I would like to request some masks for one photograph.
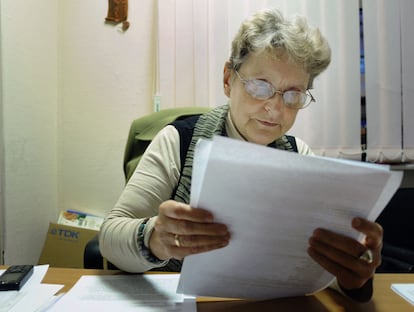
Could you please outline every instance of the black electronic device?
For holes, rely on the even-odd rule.
[[[30,277],[33,273],[34,269],[33,265],[12,265],[2,274],[0,276],[0,291],[9,290],[20,290],[24,284]]]

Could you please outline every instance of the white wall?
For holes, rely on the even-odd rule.
[[[90,1],[61,1],[60,15],[61,38],[59,42],[61,66],[61,72],[59,124],[60,135],[58,144],[60,169],[59,175],[60,199],[61,208],[78,209],[95,213],[104,213],[110,209],[119,195],[124,182],[122,170],[123,151],[130,123],[134,118],[149,112],[152,108],[153,57],[155,56],[153,43],[155,35],[153,27],[155,0],[129,1],[129,14],[130,28],[124,33],[116,26],[105,24],[104,19],[107,13],[107,1],[96,0]]]
[[[154,0],[130,1],[129,12],[130,29],[124,33],[116,26],[105,24],[108,1],[92,0],[75,0],[67,1],[1,0],[2,90],[4,141],[4,191],[3,195],[5,227],[0,232],[5,232],[5,263],[37,263],[49,223],[55,221],[60,210],[72,208],[94,213],[105,214],[114,204],[123,186],[122,157],[129,126],[132,120],[151,111],[154,25]]]
[[[4,150],[3,117],[3,106],[2,77],[1,72],[2,74],[2,43],[0,39],[0,265],[4,263],[3,257],[4,235],[4,175]],[[2,11],[1,2],[0,4],[0,38],[2,33],[1,29]]]
[[[45,227],[49,218],[54,216],[57,204],[57,194],[56,190],[57,180],[56,172],[57,164],[56,144],[57,138],[56,118],[58,82],[57,75],[57,26],[56,5],[51,1],[36,2],[18,1],[2,1],[2,66],[4,135],[5,152],[4,195],[5,223],[5,262],[34,262],[38,254],[38,249],[44,237]]]

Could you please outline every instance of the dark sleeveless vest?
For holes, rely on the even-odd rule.
[[[205,114],[192,116],[184,119],[175,121],[172,124],[178,131],[180,139],[180,150],[181,172],[179,181],[170,199],[189,204],[190,199],[191,179],[194,152],[197,141],[201,138],[208,139],[216,135],[228,136],[225,129],[225,123],[229,109],[229,105],[220,106]],[[270,147],[294,152],[298,152],[295,137],[285,135],[268,145]],[[178,272],[181,272],[182,260],[171,259],[169,262],[162,270]]]

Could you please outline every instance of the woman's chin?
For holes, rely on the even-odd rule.
[[[277,138],[273,136],[253,136],[249,138],[248,137],[248,141],[252,143],[263,145],[267,145],[275,141]]]

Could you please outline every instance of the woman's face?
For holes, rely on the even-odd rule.
[[[240,134],[248,141],[259,144],[266,145],[283,136],[292,126],[295,120],[298,109],[294,109],[284,106],[282,96],[277,93],[271,98],[266,100],[259,100],[254,98],[246,92],[244,85],[233,70],[229,69],[225,65],[224,76],[224,91],[230,100],[230,112],[232,120]],[[287,57],[273,58],[268,54],[264,52],[263,53],[250,55],[238,70],[240,76],[244,79],[257,79],[266,81],[272,84],[276,91],[281,91],[294,90],[305,91],[310,77],[303,68],[287,61]]]

